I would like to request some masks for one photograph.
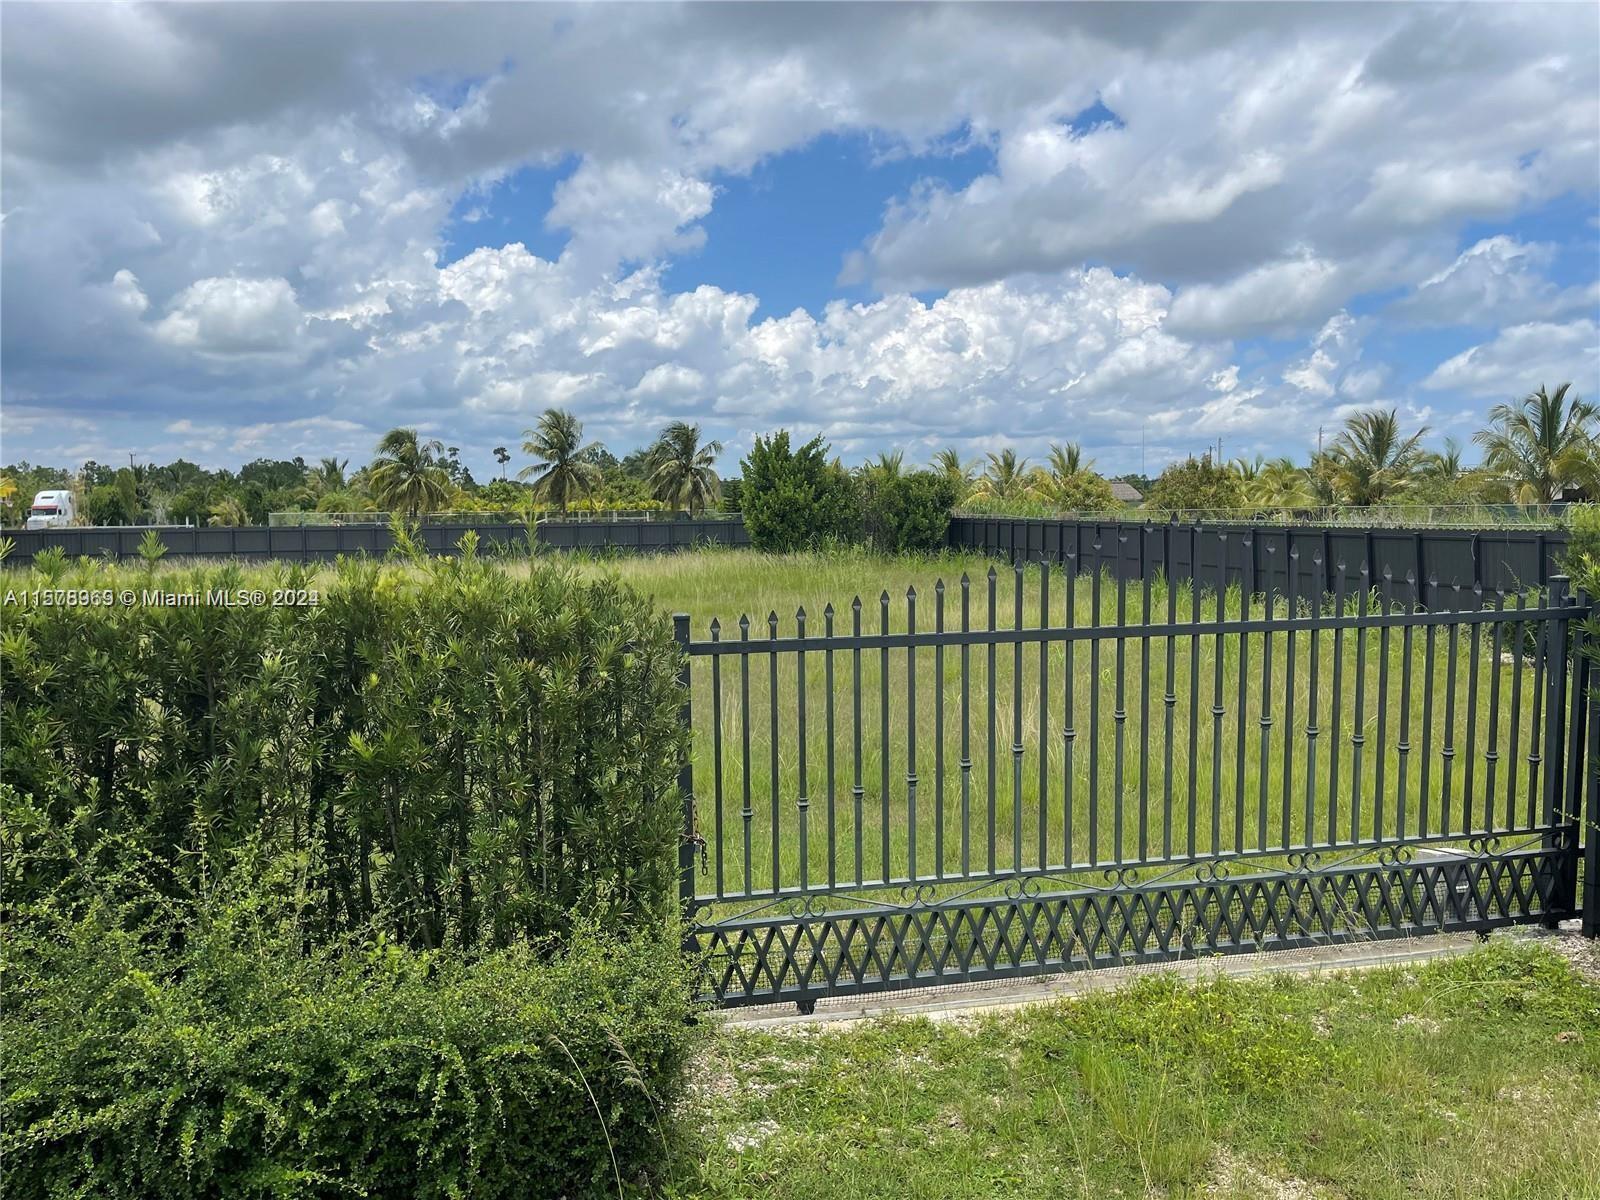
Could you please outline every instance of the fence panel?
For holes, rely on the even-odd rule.
[[[340,555],[384,554],[394,545],[386,525],[280,525],[274,526],[206,527],[166,526],[138,527],[75,527],[63,529],[3,531],[15,544],[4,565],[27,566],[39,552],[58,545],[70,559],[80,556],[124,558],[136,557],[141,539],[152,530],[172,557],[268,559],[297,562],[328,561]],[[741,518],[734,517],[643,521],[545,521],[536,526],[539,543],[552,549],[656,553],[708,544],[746,547],[750,542]],[[523,544],[527,528],[501,522],[489,524],[424,524],[419,532],[422,545],[432,554],[453,554],[465,532],[476,532],[482,549]]]
[[[1203,576],[1237,586],[1252,578],[1261,589],[1287,592],[1289,550],[1299,550],[1297,590],[1305,592],[1317,585],[1312,561],[1321,561],[1322,591],[1333,593],[1340,575],[1347,591],[1359,585],[1360,565],[1369,564],[1369,576],[1376,580],[1386,568],[1396,580],[1400,599],[1420,604],[1420,591],[1403,581],[1409,579],[1509,591],[1545,584],[1560,568],[1568,540],[1565,530],[1511,527],[1477,530],[1446,528],[1417,529],[1235,524],[1175,525],[1152,522],[955,516],[946,537],[950,546],[1022,561],[1078,562],[1080,571],[1108,570],[1121,579],[1167,574],[1167,529],[1172,534],[1171,573],[1177,579],[1193,572],[1193,556],[1198,552]]]
[[[1133,958],[1544,920],[1575,911],[1583,703],[1569,687],[1586,602],[1568,597],[1563,576],[1536,593],[1396,578],[1391,569],[1333,573],[1331,597],[1318,541],[1308,569],[1298,540],[1281,532],[1232,557],[1182,529],[1123,528],[1100,570],[1020,564],[932,590],[852,599],[845,610],[740,616],[730,627],[714,620],[687,643],[694,735],[691,842],[705,846],[704,872],[685,875],[685,908],[698,915],[694,945],[707,954],[706,991],[727,1005],[967,980]],[[1169,586],[1152,572],[1114,574],[1134,537],[1146,539],[1145,560],[1183,544],[1200,568]],[[1007,939],[1016,922],[1034,923],[1032,949]],[[1216,590],[1236,568],[1248,587],[1229,596]]]

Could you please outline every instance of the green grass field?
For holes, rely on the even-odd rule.
[[[1038,1006],[1012,1014],[944,1020],[896,1019],[768,1032],[717,1030],[696,1072],[672,1194],[681,1200],[744,1197],[768,1200],[998,1200],[1002,1198],[1223,1197],[1258,1200],[1461,1200],[1600,1196],[1600,986],[1545,946],[1501,938],[1474,953],[1421,966],[1357,974],[1185,983],[1164,975],[1122,991]]]
[[[1370,839],[1527,828],[1541,819],[1544,672],[1514,652],[1507,626],[1491,623],[1435,632],[1392,630],[1252,634],[1241,671],[1239,636],[1208,635],[1217,600],[1202,591],[1198,635],[1125,640],[1120,658],[1114,638],[1074,646],[1070,674],[1064,645],[970,649],[964,682],[960,649],[935,650],[918,649],[914,693],[905,649],[834,654],[833,776],[828,775],[826,654],[805,655],[805,788],[801,786],[801,694],[796,653],[778,654],[775,691],[769,655],[723,660],[716,705],[711,659],[693,663],[694,769],[701,832],[711,842],[702,894],[714,893],[720,841],[723,895],[849,882],[975,874],[1183,858],[1193,853],[1219,856]],[[822,634],[824,606],[834,604],[836,632],[850,631],[853,597],[861,596],[863,632],[882,630],[881,591],[889,592],[888,629],[907,628],[907,587],[917,591],[917,629],[934,628],[937,580],[945,581],[945,629],[960,627],[960,576],[970,576],[970,625],[989,625],[988,558],[885,559],[863,554],[773,556],[714,552],[582,564],[581,570],[615,575],[651,593],[662,610],[689,612],[697,641],[718,617],[723,640],[738,638],[740,614],[751,616],[750,638],[765,640],[775,610],[780,638],[792,636],[803,605],[810,635]],[[1115,624],[1120,600],[1114,583],[1103,581],[1096,623],[1092,581],[1084,576],[1073,586],[1073,624]],[[1171,594],[1158,582],[1149,596],[1152,621],[1190,620],[1194,601],[1186,583]],[[999,565],[994,623],[1003,630],[1016,623],[1016,576]],[[1025,573],[1020,625],[1040,625],[1040,570]],[[1067,577],[1055,570],[1049,579],[1050,626],[1066,622]],[[861,806],[856,808],[854,675],[860,665]],[[1122,599],[1124,622],[1140,622],[1144,589],[1131,585]],[[963,686],[968,690],[969,774],[961,771]],[[1074,730],[1069,771],[1065,731],[1069,697]],[[1240,614],[1237,591],[1224,598],[1228,617]],[[740,698],[748,682],[748,730]],[[1262,666],[1271,654],[1271,695]],[[1069,855],[1066,793],[1072,794]],[[743,869],[748,823],[750,874]],[[962,845],[963,808],[971,835]]]

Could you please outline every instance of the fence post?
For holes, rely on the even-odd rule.
[[[696,886],[694,874],[695,852],[699,840],[696,830],[693,789],[692,750],[688,738],[692,731],[690,636],[690,614],[676,612],[673,617],[673,635],[682,656],[678,680],[682,692],[678,719],[687,739],[679,766],[678,785],[682,807],[683,826],[680,838],[678,869],[680,902],[685,920],[694,914]]]
[[[1584,884],[1581,900],[1581,932],[1585,937],[1600,938],[1600,695],[1591,694],[1588,700],[1588,734],[1586,774],[1586,810],[1580,830],[1582,841]]]
[[[1571,718],[1566,705],[1566,677],[1575,667],[1569,648],[1570,617],[1551,617],[1545,619],[1546,703],[1545,743],[1541,750],[1544,771],[1542,817],[1549,830],[1541,840],[1546,854],[1560,852],[1562,831],[1557,828],[1567,816],[1564,782],[1566,725]],[[1576,871],[1569,872],[1564,865],[1557,872],[1547,904],[1544,925],[1554,928],[1560,911],[1572,909],[1574,900],[1566,886]],[[1567,576],[1558,574],[1550,577],[1546,592],[1546,603],[1551,610],[1567,606]],[[1575,868],[1577,851],[1574,845],[1570,859]]]

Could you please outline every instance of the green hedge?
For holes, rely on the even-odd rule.
[[[498,947],[569,928],[577,911],[623,930],[655,918],[673,900],[680,813],[675,776],[685,737],[678,724],[677,651],[668,622],[638,594],[614,581],[585,582],[554,566],[520,572],[467,555],[412,563],[348,562],[317,576],[298,568],[153,570],[44,562],[27,576],[7,576],[6,587],[173,594],[317,592],[316,603],[165,606],[148,601],[79,607],[5,605],[0,611],[0,666],[5,678],[0,816],[5,893],[12,904],[34,900],[72,876],[75,857],[112,835],[161,864],[152,886],[163,896],[187,896],[226,864],[230,848],[259,837],[269,856],[296,855],[310,899],[306,922],[314,938],[374,925],[411,947]]]
[[[304,929],[251,883],[211,890],[190,917],[164,911],[143,922],[94,900],[78,917],[31,916],[8,931],[0,1004],[0,1192],[16,1200],[50,1197],[566,1197],[636,1195],[650,1188],[663,1167],[691,1033],[683,964],[671,937],[605,941],[580,928],[553,957],[527,944],[468,959],[458,951],[409,951],[382,939],[303,950]]]

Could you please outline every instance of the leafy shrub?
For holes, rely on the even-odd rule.
[[[188,895],[249,837],[298,856],[306,888],[317,900],[307,925],[321,936],[374,924],[413,947],[497,947],[567,929],[580,910],[617,929],[648,920],[671,901],[681,809],[674,780],[684,737],[678,724],[677,653],[668,625],[641,596],[613,580],[585,583],[560,568],[538,567],[522,578],[468,554],[399,565],[342,562],[329,581],[290,567],[246,576],[235,566],[159,573],[72,567],[63,585],[188,595],[320,591],[316,605],[120,604],[109,607],[4,608],[0,613],[0,667],[4,673],[0,868],[7,899],[24,904],[71,878],[74,857],[110,834],[162,865],[154,886],[164,895]]]
[[[1221,509],[1238,507],[1243,501],[1239,479],[1235,472],[1207,458],[1191,459],[1168,466],[1157,479],[1147,498],[1147,507],[1168,512],[1189,509]]]
[[[1592,596],[1600,596],[1600,504],[1574,505],[1569,511],[1569,543],[1563,568],[1572,579],[1574,587],[1587,589]]]
[[[938,551],[945,548],[951,511],[960,495],[957,481],[930,471],[920,470],[904,474],[893,474],[877,471],[864,472],[860,480],[862,499],[861,503],[866,540],[876,549],[889,553]]]
[[[253,888],[253,872],[227,876],[181,919],[163,910],[141,923],[97,900],[77,918],[35,911],[10,930],[1,992],[0,1189],[10,1197],[496,1197],[614,1196],[649,1186],[666,1155],[665,1116],[680,1089],[691,1033],[683,962],[671,937],[606,942],[581,929],[550,958],[524,944],[469,960],[457,951],[408,951],[380,939],[303,951],[293,891],[275,898]],[[184,926],[181,941],[165,936],[173,921]]]
[[[770,438],[756,437],[749,457],[741,462],[743,486],[738,498],[752,545],[759,550],[783,552],[818,548],[831,542],[854,539],[862,525],[859,498],[853,481],[838,463],[827,460],[828,445],[818,435],[797,450],[791,450],[788,430],[780,430]]]

